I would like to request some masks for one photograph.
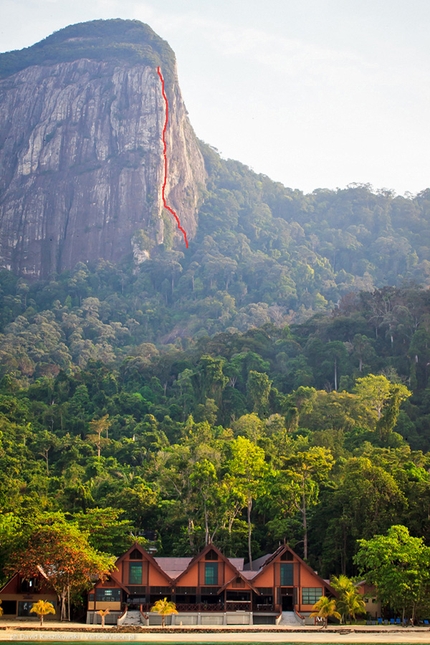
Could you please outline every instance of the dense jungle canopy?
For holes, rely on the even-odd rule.
[[[90,547],[118,556],[136,539],[155,546],[159,555],[195,554],[210,538],[228,555],[247,555],[249,535],[253,558],[272,550],[285,539],[323,575],[357,572],[354,563],[358,539],[369,539],[400,523],[430,544],[430,294],[430,190],[406,198],[358,184],[338,191],[318,190],[308,195],[284,187],[236,162],[221,160],[214,148],[201,144],[210,178],[200,209],[199,233],[186,254],[163,245],[137,269],[129,258],[118,267],[98,260],[42,283],[28,283],[5,270],[0,273],[0,557],[7,576],[17,545],[25,545],[33,531],[65,522],[87,536]]]

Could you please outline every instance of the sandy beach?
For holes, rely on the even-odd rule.
[[[408,628],[369,626],[347,626],[333,627],[326,630],[311,627],[298,629],[291,629],[246,627],[238,629],[228,628],[165,628],[144,628],[140,631],[118,631],[113,627],[108,626],[103,629],[99,626],[89,626],[77,623],[67,624],[48,621],[44,627],[40,628],[36,625],[17,621],[6,623],[2,621],[0,625],[0,641],[30,642],[35,641],[68,642],[125,642],[172,643],[180,644],[186,643],[318,643],[344,645],[351,643],[367,643],[376,644],[381,643],[404,644],[415,643],[430,644],[430,628]]]

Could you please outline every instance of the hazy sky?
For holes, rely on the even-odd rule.
[[[237,159],[287,186],[309,192],[317,188],[343,187],[352,182],[369,183],[375,187],[415,193],[430,186],[430,0],[71,0],[0,0],[0,52],[29,46],[68,24],[101,18],[133,18],[148,23],[176,52],[181,89],[196,135],[219,150],[223,156]]]

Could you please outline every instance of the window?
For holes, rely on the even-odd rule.
[[[28,580],[21,579],[20,582],[20,591],[24,593],[34,593],[38,591],[39,587],[39,580],[37,577],[33,577]]]
[[[13,600],[3,600],[1,606],[3,610],[4,615],[16,615],[17,607],[17,601]]]
[[[205,585],[218,585],[218,563],[205,563]]]
[[[119,589],[100,588],[96,588],[96,601],[107,602],[112,601],[116,602],[121,600],[121,590]]]
[[[281,586],[293,586],[293,564],[281,563],[280,568],[280,582]]]
[[[142,562],[129,562],[129,585],[142,585]]]
[[[205,556],[205,560],[218,560],[218,556],[216,552],[215,551],[211,549],[211,550],[207,552]]]
[[[130,560],[142,560],[143,558],[142,554],[138,549],[134,549],[130,554]]]
[[[315,588],[307,588],[305,586],[302,590],[302,604],[308,604],[312,605],[316,603],[320,599],[323,594],[323,591],[321,587]]]
[[[34,603],[34,601],[18,601],[18,616],[21,617],[33,616],[36,614],[31,614],[30,611]]]

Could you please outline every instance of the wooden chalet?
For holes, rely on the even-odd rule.
[[[258,559],[251,564],[246,565],[244,573],[256,589],[258,601],[257,608],[271,605],[276,613],[293,612],[306,618],[312,610],[312,606],[324,595],[330,597],[337,596],[336,592],[327,581],[323,579],[308,565],[287,545],[283,545],[272,554]]]
[[[1,607],[3,610],[3,619],[10,619],[17,618],[21,619],[26,618],[39,620],[36,614],[30,612],[31,607],[39,600],[43,600],[51,602],[56,610],[56,614],[51,614],[45,617],[48,620],[60,620],[60,610],[57,595],[42,576],[38,576],[27,580],[23,579],[19,574],[15,574],[0,590]]]
[[[328,583],[320,577],[285,544],[274,553],[263,557],[244,567],[244,558],[226,558],[215,545],[208,545],[195,558],[153,557],[138,544],[134,544],[116,563],[117,568],[105,582],[98,582],[88,597],[87,623],[95,623],[101,621],[97,613],[101,609],[110,609],[106,622],[114,623],[123,621],[128,613],[140,612],[141,622],[155,624],[159,621],[158,615],[150,613],[150,609],[156,600],[164,597],[176,603],[178,614],[169,618],[175,624],[275,624],[281,620],[285,611],[302,619],[310,613],[313,604],[323,595],[337,595]]]

